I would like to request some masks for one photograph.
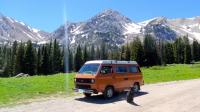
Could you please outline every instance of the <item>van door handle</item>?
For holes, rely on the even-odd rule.
[[[124,78],[124,80],[128,80],[128,78]]]

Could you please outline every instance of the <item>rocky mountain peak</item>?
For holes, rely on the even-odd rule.
[[[93,20],[102,19],[103,20],[118,21],[131,22],[131,20],[123,15],[117,11],[110,9],[106,9],[108,10],[105,10],[101,12],[92,18],[90,19]]]
[[[167,22],[167,18],[165,17],[158,17],[154,18],[151,22],[150,20],[149,24],[166,24]]]
[[[107,9],[103,11],[99,14],[112,15],[121,15],[119,12],[111,9]]]

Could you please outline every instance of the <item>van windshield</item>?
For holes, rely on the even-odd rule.
[[[86,64],[82,66],[78,73],[83,74],[90,74],[95,75],[98,69],[100,64]]]

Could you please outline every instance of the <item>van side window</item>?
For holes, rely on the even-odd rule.
[[[112,66],[102,66],[100,73],[103,74],[113,73],[112,72]]]
[[[132,73],[137,73],[138,72],[138,68],[135,66],[129,66],[129,72]]]
[[[116,73],[126,73],[127,71],[127,70],[126,66],[117,66],[116,69]]]

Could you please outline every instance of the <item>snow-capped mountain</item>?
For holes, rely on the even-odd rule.
[[[200,17],[187,18],[169,19],[168,19],[164,17],[158,17],[139,23],[139,24],[143,26],[143,32],[144,34],[147,33],[153,34],[155,37],[166,40],[173,40],[179,37],[188,35],[188,39],[189,37],[190,41],[193,41],[194,39],[200,42]]]
[[[75,46],[78,44],[86,44],[91,45],[89,44],[100,45],[98,44],[102,42],[106,42],[111,46],[119,46],[134,39],[134,37],[139,36],[142,40],[145,34],[149,34],[153,35],[156,39],[160,39],[169,41],[173,41],[181,36],[189,35],[188,36],[190,40],[191,40],[195,39],[199,41],[200,41],[200,17],[189,18],[181,19],[170,19],[163,17],[158,17],[141,22],[137,23],[124,16],[118,12],[110,9],[104,11],[100,13],[88,20],[84,22],[76,23],[68,23],[64,28],[64,25],[59,28],[54,32],[53,32],[51,36],[52,38],[56,38],[62,40],[65,38],[66,33],[69,38],[69,42],[71,46]],[[67,29],[67,34],[65,30],[65,29]]]
[[[129,41],[130,37],[134,35],[142,34],[141,29],[141,25],[138,24],[133,22],[128,18],[119,13],[119,12],[111,10],[106,10],[102,12],[93,17],[85,22],[75,23],[68,23],[67,28],[67,34],[69,38],[71,45],[82,44],[92,44],[97,45],[102,42],[108,42],[111,47],[115,47],[123,44],[127,41]],[[64,39],[65,29],[64,25],[63,25],[55,31],[52,35],[53,38],[62,39],[60,40]]]
[[[32,40],[34,42],[39,42],[46,41],[49,34],[49,33],[33,28],[29,26],[24,23],[13,19],[9,17],[3,16],[1,13],[0,16],[0,40],[1,44],[3,42],[9,42],[7,41],[11,42],[17,40],[17,41],[21,41],[26,42],[24,41]]]
[[[100,45],[100,43],[105,42],[112,47],[117,47],[133,40],[137,35],[142,40],[145,34],[149,34],[153,35],[156,39],[160,39],[169,41],[173,41],[177,38],[187,35],[191,41],[195,39],[200,42],[200,17],[186,18],[174,19],[170,19],[163,17],[156,17],[139,23],[135,22],[118,12],[110,9],[102,12],[87,20],[82,22],[72,23],[68,22],[64,25],[61,26],[53,32],[51,33],[44,32],[30,27],[22,22],[17,21],[9,17],[4,16],[0,15],[0,42],[11,41],[17,40],[20,41],[24,41],[31,40],[37,42],[44,43],[52,38],[60,40],[62,43],[66,38],[66,36],[69,37],[68,43],[69,41],[71,48],[79,44],[84,45],[82,44],[93,45]]]
[[[169,20],[169,22],[171,25],[171,29],[173,29],[177,34],[178,35],[188,35],[189,39],[191,40],[195,39],[200,42],[200,18],[198,15],[197,17],[189,18],[173,19]]]
[[[158,39],[160,39],[172,41],[176,39],[177,37],[177,36],[176,32],[172,29],[171,30],[171,25],[168,21],[167,18],[163,17],[158,17],[144,22],[143,23],[139,23],[142,25],[143,25],[143,26],[142,30],[144,35],[146,34],[150,34],[157,38]]]

